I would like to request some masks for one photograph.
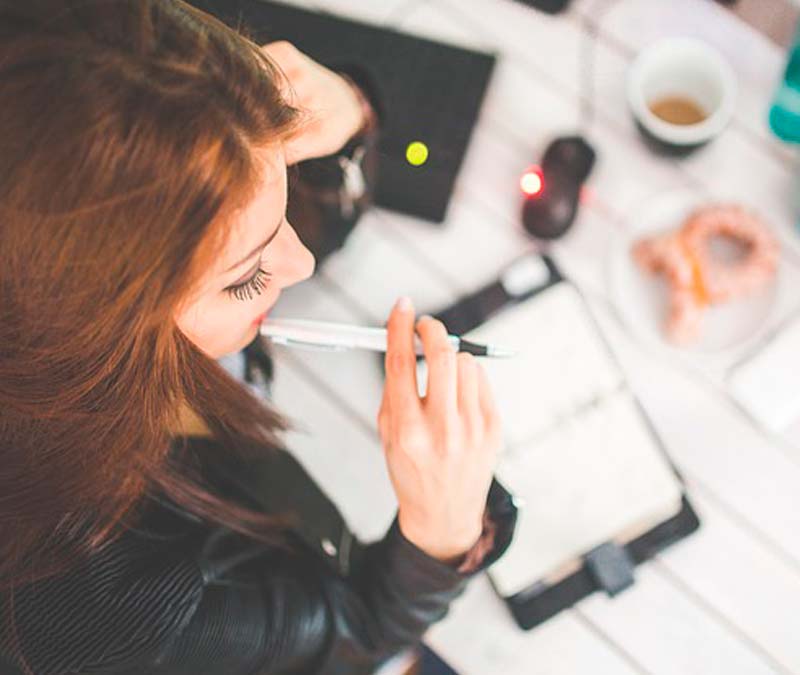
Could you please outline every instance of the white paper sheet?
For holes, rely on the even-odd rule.
[[[503,418],[508,444],[496,473],[505,486],[524,500],[514,539],[508,551],[490,570],[493,581],[503,595],[513,595],[604,542],[630,531],[641,532],[679,512],[682,488],[659,447],[579,293],[570,285],[562,282],[518,306],[504,311],[464,337],[519,350],[518,356],[508,359],[482,359]]]

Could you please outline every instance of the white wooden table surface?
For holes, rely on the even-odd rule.
[[[638,568],[636,585],[613,600],[598,593],[531,632],[519,631],[483,576],[476,579],[444,620],[429,631],[426,641],[462,675],[607,673],[746,674],[800,672],[800,430],[773,438],[761,431],[732,404],[720,381],[731,362],[715,362],[706,368],[634,339],[618,316],[605,278],[609,241],[630,227],[633,207],[671,188],[687,186],[754,205],[778,227],[784,244],[784,293],[775,322],[800,307],[800,236],[795,233],[795,154],[770,137],[765,120],[770,98],[783,67],[785,54],[753,30],[708,0],[620,0],[604,17],[596,50],[596,121],[588,133],[600,154],[590,182],[593,197],[584,204],[572,232],[552,249],[556,260],[585,293],[635,389],[686,481],[702,522],[701,531]],[[379,209],[364,217],[342,250],[330,257],[313,278],[284,292],[273,315],[383,324],[397,295],[411,296],[419,313],[438,309],[492,278],[511,260],[536,245],[520,230],[518,180],[521,170],[537,159],[552,136],[576,130],[581,95],[578,56],[587,13],[598,5],[597,0],[575,0],[569,13],[552,18],[510,0],[287,0],[299,4],[499,54],[499,61],[443,227]],[[277,405],[302,427],[287,439],[300,459],[337,502],[359,536],[372,540],[382,536],[396,509],[375,425],[384,379],[373,352],[335,354],[277,348],[274,394]],[[623,99],[626,69],[638,49],[662,35],[697,34],[716,46],[734,66],[740,84],[736,118],[720,138],[686,160],[657,159],[642,145]]]

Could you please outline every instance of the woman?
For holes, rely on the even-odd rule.
[[[430,624],[443,616],[470,576],[498,557],[510,542],[515,509],[491,475],[501,441],[498,415],[483,370],[471,356],[452,352],[443,324],[430,318],[416,322],[412,307],[399,302],[389,317],[385,388],[377,420],[399,511],[384,539],[368,545],[355,541],[335,508],[279,442],[288,422],[223,370],[216,359],[239,351],[257,336],[258,323],[283,289],[312,275],[315,261],[286,219],[287,165],[335,152],[364,125],[364,108],[350,83],[281,42],[262,49],[179,0],[0,0],[0,568],[0,669],[4,673],[222,673],[367,673],[386,656],[417,641]],[[415,327],[424,344],[430,372],[426,398],[418,397],[412,343]]]

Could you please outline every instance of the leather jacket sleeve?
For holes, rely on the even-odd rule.
[[[426,628],[446,615],[450,602],[463,591],[469,578],[496,560],[509,545],[517,512],[508,493],[497,483],[493,482],[486,510],[495,527],[493,546],[477,568],[465,574],[427,555],[403,536],[395,518],[383,540],[362,547],[346,577],[336,572],[300,541],[300,551],[291,553],[276,548],[220,572],[232,558],[247,556],[245,542],[235,535],[206,554],[203,593],[190,621],[158,656],[157,661],[170,673],[204,672],[209,675],[253,672],[260,673],[301,674],[323,673],[327,675],[370,673],[381,660],[420,639]]]

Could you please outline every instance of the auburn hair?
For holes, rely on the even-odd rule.
[[[0,0],[0,589],[49,576],[115,538],[147,494],[161,493],[195,514],[259,538],[275,541],[278,520],[217,495],[184,461],[169,430],[184,402],[206,423],[226,451],[243,456],[284,447],[278,434],[292,427],[289,421],[253,394],[181,333],[172,317],[226,237],[233,215],[252,199],[262,174],[253,150],[284,140],[300,126],[301,114],[280,96],[280,72],[250,39],[180,0]]]

